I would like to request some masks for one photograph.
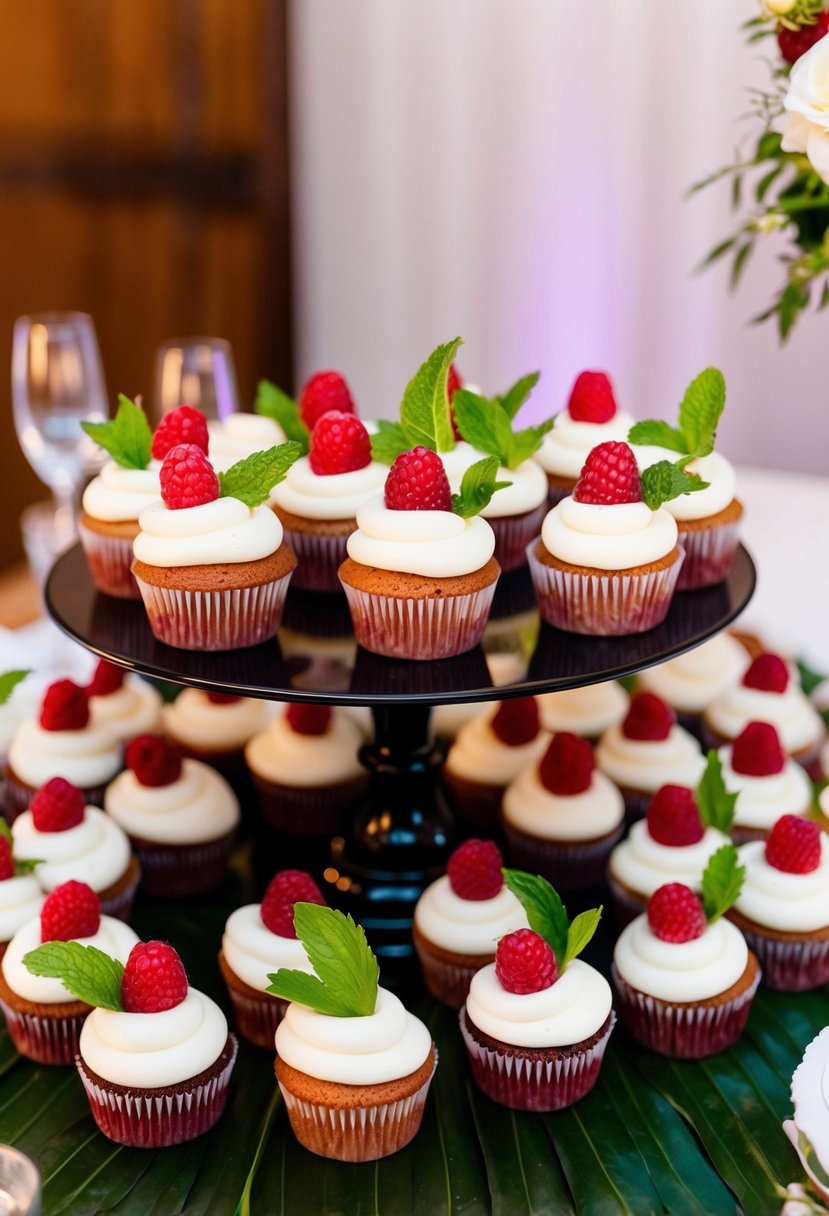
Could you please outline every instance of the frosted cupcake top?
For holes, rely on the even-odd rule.
[[[624,800],[613,782],[595,768],[592,749],[586,741],[561,731],[553,739],[540,762],[525,770],[506,788],[501,812],[506,823],[524,833],[543,840],[588,841],[602,837],[618,828],[624,819]]]
[[[239,412],[230,415],[220,421],[210,421],[208,425],[210,458],[215,468],[222,471],[255,453],[284,443],[287,437],[282,429],[274,419],[256,414]]]
[[[588,453],[599,444],[608,440],[618,441],[625,440],[634,421],[632,416],[618,408],[609,379],[603,372],[582,372],[573,384],[567,408],[556,416],[554,427],[545,437],[535,459],[545,471],[555,476],[575,481],[578,477]]]
[[[707,455],[690,461],[686,466],[688,473],[699,475],[708,485],[697,492],[684,494],[666,504],[665,508],[679,523],[699,520],[718,514],[731,504],[736,494],[736,474],[733,466],[721,453],[713,451]],[[641,446],[633,444],[633,448],[640,468],[646,468],[660,460],[676,459],[676,454],[667,449],[654,446]]]
[[[448,861],[447,874],[428,886],[418,901],[415,910],[415,926],[429,942],[454,953],[480,957],[482,962],[494,955],[498,940],[504,935],[527,925],[526,912],[516,897],[503,881],[503,858],[495,842],[479,839],[466,840],[453,852]]]
[[[606,681],[574,689],[544,694],[537,698],[543,727],[551,732],[566,731],[588,738],[596,738],[612,725],[623,720],[629,705],[629,697],[623,687],[615,681]]]
[[[420,510],[412,511],[392,510],[385,506],[383,498],[380,494],[370,500],[357,511],[357,529],[347,540],[348,557],[363,565],[380,569],[434,577],[461,576],[473,573],[486,565],[494,553],[495,539],[490,525],[480,517],[464,518],[449,511]]]
[[[35,872],[42,889],[47,892],[72,879],[81,879],[98,893],[113,885],[124,875],[131,861],[130,844],[123,830],[98,808],[86,806],[80,823],[66,829],[52,831],[40,830],[35,826],[35,813],[29,809],[18,816],[12,826],[15,853],[22,860],[41,860]]]
[[[487,707],[485,711],[462,726],[447,756],[446,771],[469,782],[486,785],[505,786],[523,770],[539,761],[550,741],[550,735],[539,728],[537,704],[533,698],[520,698],[515,701],[507,701]]]
[[[727,990],[740,980],[748,961],[748,949],[742,934],[731,922],[721,919],[707,926],[699,938],[678,943],[660,940],[649,927],[647,915],[643,913],[624,929],[617,942],[614,952],[614,963],[621,977],[632,987],[655,998],[673,1003],[682,1003],[706,1000]]]
[[[24,924],[13,936],[0,963],[4,978],[13,992],[22,999],[41,1004],[53,1005],[78,1000],[60,979],[39,975],[33,975],[23,963],[23,957],[42,944],[40,917],[36,916]],[[124,963],[138,938],[134,931],[119,919],[101,915],[98,930],[91,936],[75,939],[85,946],[93,946]]]
[[[506,991],[496,977],[495,964],[489,964],[473,976],[466,1004],[467,1014],[474,1025],[484,1033],[511,1045],[532,1048],[569,1046],[590,1038],[603,1026],[611,1011],[612,996],[609,984],[601,974],[582,960],[575,958],[552,986],[537,992],[521,994]]]
[[[82,498],[82,506],[85,513],[97,520],[115,523],[137,521],[142,510],[160,498],[159,470],[161,461],[153,461],[144,469],[123,468],[112,459],[104,465],[100,473],[87,485]]]
[[[727,739],[735,739],[749,722],[768,722],[776,728],[786,751],[797,752],[810,748],[823,738],[824,726],[817,711],[799,687],[787,665],[778,656],[766,654],[754,660],[739,683],[733,684],[710,702],[704,716],[711,729]]]
[[[596,759],[600,769],[618,785],[646,793],[655,793],[660,786],[670,783],[695,787],[704,769],[704,759],[698,742],[688,731],[674,723],[664,739],[629,738],[624,732],[622,725],[614,725],[605,732],[596,748]]]
[[[261,904],[252,904],[236,909],[228,919],[222,941],[224,959],[236,976],[258,992],[268,993],[271,975],[281,968],[313,974],[313,970],[302,943],[298,940],[294,923],[294,909],[297,902],[307,902],[324,905],[325,901],[316,883],[307,872],[296,870],[284,870],[277,873],[268,885]]]
[[[734,822],[736,826],[768,831],[784,813],[805,814],[812,804],[812,787],[809,779],[802,767],[788,757],[784,759],[782,768],[776,772],[760,775],[736,771],[733,765],[734,745],[726,745],[719,750],[725,780],[730,789],[738,792]]]
[[[660,843],[651,836],[646,820],[639,820],[631,826],[628,836],[613,849],[608,864],[610,874],[636,894],[647,897],[665,883],[680,882],[698,890],[704,869],[712,855],[728,841],[728,837],[714,827],[706,827],[701,839],[695,843],[679,847]]]
[[[90,718],[88,698],[84,690],[65,679],[48,686],[38,716],[24,721],[15,732],[9,748],[9,763],[15,775],[27,785],[37,789],[54,776],[60,775],[81,788],[95,787],[111,779],[121,767],[121,742],[108,726],[92,724]]]
[[[637,678],[639,685],[661,697],[681,713],[701,713],[709,702],[739,680],[750,664],[750,658],[742,645],[727,633],[722,633],[685,654],[640,672]]]
[[[339,520],[353,518],[364,503],[381,491],[388,471],[386,466],[374,461],[361,468],[341,473],[323,476],[314,472],[307,457],[301,457],[290,470],[284,482],[277,486],[272,496],[272,502],[287,511],[303,517],[318,520]]]
[[[163,706],[161,713],[164,730],[173,739],[183,745],[196,750],[229,752],[241,749],[248,740],[266,727],[270,709],[266,702],[248,698],[237,697],[219,700],[211,699],[211,695],[199,689],[185,687],[172,703]]]
[[[185,758],[181,763],[179,775],[170,781],[155,785],[142,784],[138,771],[127,768],[106,787],[104,805],[111,820],[132,837],[160,844],[186,845],[219,839],[236,829],[240,816],[239,803],[227,782],[215,769],[197,760]]]
[[[272,720],[265,731],[253,737],[245,746],[245,759],[250,769],[259,777],[279,784],[308,789],[352,780],[366,774],[357,756],[364,739],[356,722],[341,710],[322,706],[301,706],[297,704],[279,712]]]
[[[96,693],[94,683],[90,688],[90,711],[92,726],[101,725],[111,730],[124,743],[138,735],[155,730],[160,726],[161,719],[162,699],[157,690],[146,681],[133,674],[127,674],[112,691]]]
[[[544,472],[533,459],[524,460],[514,468],[499,466],[497,474],[498,480],[510,483],[495,495],[481,513],[482,518],[490,519],[523,514],[534,510],[546,500],[549,487]],[[474,448],[471,444],[461,441],[456,446],[452,454],[451,471],[447,462],[447,471],[453,492],[459,492],[463,472],[486,454]]]
[[[820,857],[816,868],[806,873],[788,872],[774,866],[766,859],[766,841],[752,841],[740,847],[739,852],[746,874],[744,885],[735,907],[739,913],[758,924],[779,932],[810,933],[829,927],[829,838],[820,832]]]

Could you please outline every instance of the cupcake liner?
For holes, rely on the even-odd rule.
[[[347,558],[347,536],[325,535],[313,532],[297,531],[284,528],[284,538],[298,559],[298,564],[293,576],[293,587],[304,590],[341,593],[341,585],[338,574],[339,567]]]
[[[447,960],[431,953],[415,931],[414,936],[414,946],[420,965],[426,990],[439,1002],[455,1009],[461,1009],[465,1004],[472,978],[481,968],[494,961],[494,954],[484,955],[474,964],[461,964]]]
[[[746,928],[741,918],[739,926],[750,949],[756,954],[762,969],[762,979],[765,986],[782,991],[803,991],[813,989],[829,982],[829,940],[780,940]]]
[[[629,825],[646,817],[648,806],[653,797],[652,793],[639,792],[620,787],[625,805],[625,823]]]
[[[702,530],[684,530],[680,524],[680,540],[685,552],[685,559],[677,584],[677,590],[690,590],[710,586],[723,581],[729,573],[739,542],[740,523],[738,519],[732,523],[720,525]]]
[[[506,844],[507,856],[513,866],[543,875],[557,890],[566,891],[601,885],[605,877],[607,859],[612,849],[622,836],[624,829],[623,823],[613,832],[597,840],[575,841],[556,841],[533,837],[515,828],[502,815],[501,822]]]
[[[134,866],[132,875],[127,883],[120,889],[106,898],[104,892],[99,892],[101,913],[128,923],[136,892],[142,879],[140,864]]]
[[[253,1045],[273,1052],[275,1032],[287,1009],[289,1003],[268,993],[262,993],[260,997],[254,998],[237,991],[228,985],[228,990],[233,1008],[235,1024],[240,1035]]]
[[[527,555],[539,610],[545,621],[557,628],[575,633],[598,636],[619,636],[647,631],[662,622],[668,611],[684,559],[683,549],[679,546],[679,558],[666,567],[642,573],[587,574],[572,570],[562,570],[547,565],[538,559],[534,551],[540,538],[536,538],[527,546]]]
[[[257,645],[274,637],[279,625],[292,571],[280,578],[254,587],[206,591],[188,591],[151,584],[136,576],[153,634],[160,641],[175,647],[188,650],[223,651],[240,649]]]
[[[26,1013],[15,1009],[5,1001],[0,1000],[0,1004],[10,1036],[17,1051],[22,1055],[38,1063],[49,1065],[65,1065],[72,1064],[76,1056],[81,1029],[91,1009],[87,1008],[83,1013],[68,1017],[47,1017]]]
[[[229,859],[237,836],[234,830],[215,840],[185,845],[167,845],[131,838],[132,847],[141,867],[141,888],[144,893],[163,898],[181,898],[203,893],[220,885],[226,877]]]
[[[730,1000],[717,1005],[673,1004],[658,1000],[628,985],[613,964],[612,975],[619,999],[619,1015],[624,1028],[642,1045],[659,1054],[678,1059],[697,1059],[716,1054],[733,1045],[743,1031],[761,976],[759,967],[749,986]]]
[[[283,785],[270,781],[251,771],[251,777],[257,801],[263,818],[272,829],[291,835],[330,835],[339,832],[343,815],[354,808],[368,790],[368,775],[328,786],[302,787]]]
[[[607,881],[611,894],[615,921],[619,932],[646,910],[647,900],[643,897],[636,896],[614,878],[608,870]]]
[[[10,826],[18,816],[28,809],[37,790],[17,780],[7,766],[4,775],[4,795],[5,803],[2,815]],[[82,789],[86,803],[103,809],[106,785],[101,785]]]
[[[419,660],[433,660],[459,655],[474,648],[480,641],[487,622],[497,580],[469,594],[420,599],[370,593],[343,583],[358,644],[373,653],[389,657]]]
[[[100,591],[118,598],[139,600],[141,592],[131,570],[134,555],[132,539],[105,535],[91,530],[78,520],[77,526],[90,574],[96,588]]]
[[[505,573],[526,565],[526,548],[533,537],[537,536],[548,509],[546,500],[535,509],[519,515],[487,518],[487,521],[492,528],[495,536],[495,545],[494,556]]]
[[[747,826],[732,824],[729,829],[728,834],[733,843],[738,846],[754,841],[763,840],[767,839],[770,829],[751,828]]]
[[[238,1050],[238,1040],[231,1034],[231,1054],[223,1068],[192,1089],[187,1089],[182,1085],[161,1089],[129,1090],[101,1085],[87,1070],[82,1058],[78,1056],[75,1061],[89,1101],[93,1117],[100,1131],[116,1143],[138,1148],[159,1148],[183,1143],[206,1133],[217,1121],[225,1108],[229,1082]]]
[[[557,1110],[573,1105],[590,1091],[597,1080],[603,1056],[616,1021],[616,1014],[611,1009],[604,1032],[598,1040],[581,1051],[577,1043],[569,1056],[529,1059],[511,1053],[506,1044],[503,1052],[493,1050],[478,1043],[467,1028],[465,1010],[460,1012],[460,1027],[475,1081],[486,1096],[499,1103],[512,1109],[541,1112]]]
[[[572,483],[566,487],[556,486],[550,483],[548,478],[547,510],[549,511],[566,497],[571,496],[577,480],[573,479]]]
[[[501,830],[499,815],[501,808],[505,787],[472,782],[462,778],[455,778],[451,772],[444,768],[442,778],[450,806],[466,832],[484,836],[500,838]]]

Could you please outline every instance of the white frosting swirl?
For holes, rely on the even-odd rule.
[[[111,459],[103,467],[99,475],[90,482],[84,491],[82,501],[83,510],[91,517],[106,522],[125,522],[137,520],[142,510],[160,498],[159,470],[162,464],[154,460],[143,470],[123,468]]]
[[[736,473],[730,462],[717,451],[692,461],[686,466],[688,474],[696,474],[710,484],[704,489],[686,493],[664,504],[664,508],[678,521],[697,521],[717,514],[728,506],[734,500],[736,491]],[[653,445],[631,445],[640,470],[664,460],[674,463],[678,458],[678,453]]]
[[[688,731],[676,724],[672,726],[666,740],[643,740],[631,739],[624,735],[621,724],[616,724],[606,731],[597,745],[595,753],[597,765],[619,786],[649,794],[655,793],[663,784],[675,784],[695,788],[706,765],[699,743]]]
[[[141,1090],[175,1085],[194,1077],[212,1066],[220,1056],[228,1037],[227,1023],[223,1013],[211,999],[190,986],[184,1000],[174,1008],[154,1013],[127,1013],[96,1008],[85,1021],[80,1036],[79,1049],[82,1059],[91,1070],[109,1082]]]
[[[809,748],[823,737],[824,729],[820,716],[794,680],[790,679],[788,686],[782,694],[745,686],[742,682],[731,686],[711,701],[706,710],[706,720],[711,729],[727,739],[735,739],[749,723],[755,721],[769,723],[775,727],[786,751],[793,752]]]
[[[765,841],[751,841],[738,849],[741,864],[745,866],[746,874],[742,890],[735,904],[736,911],[755,922],[781,932],[809,933],[829,927],[829,837],[824,833],[820,835],[820,861],[817,869],[809,873],[789,873],[773,868],[765,859]]]
[[[37,716],[45,691],[55,676],[41,672],[31,672],[21,682],[17,684],[6,701],[0,705],[0,758],[7,754],[12,739],[22,722],[28,718]]]
[[[546,730],[553,732],[567,731],[584,737],[595,738],[602,734],[608,727],[623,720],[629,708],[629,696],[622,686],[614,681],[606,681],[574,689],[543,694],[537,698],[542,724]]]
[[[495,539],[490,525],[479,517],[466,519],[447,511],[399,511],[386,508],[382,494],[362,505],[357,514],[358,529],[347,540],[347,552],[353,560],[366,566],[430,577],[462,576],[480,570],[494,554]]]
[[[518,994],[505,991],[496,976],[494,963],[486,966],[474,975],[465,1006],[469,1019],[482,1033],[514,1046],[537,1048],[571,1046],[590,1038],[603,1026],[611,1010],[612,994],[606,979],[596,969],[576,958],[550,987],[534,993]]]
[[[464,955],[479,955],[484,957],[494,955],[498,940],[505,935],[518,929],[529,927],[525,911],[515,896],[504,885],[494,898],[479,900],[462,899],[453,890],[448,876],[443,876],[425,889],[415,908],[414,923],[423,936],[440,948]]]
[[[0,882],[0,942],[7,942],[28,921],[38,916],[45,897],[35,875],[30,873],[9,878]]]
[[[276,486],[271,497],[272,503],[296,515],[317,520],[343,520],[355,517],[360,507],[370,498],[382,491],[388,471],[387,467],[375,461],[360,469],[338,474],[323,475],[313,472],[307,456],[299,459],[291,466],[284,481]]]
[[[323,735],[303,735],[292,729],[284,712],[277,715],[264,732],[251,739],[245,747],[245,758],[249,767],[257,776],[279,784],[308,788],[348,781],[366,774],[357,754],[364,741],[357,723],[349,716],[334,708],[327,729]]]
[[[315,1078],[344,1084],[365,1085],[380,1084],[407,1076],[421,1067],[428,1057],[431,1047],[431,1036],[425,1025],[406,1010],[396,995],[379,987],[374,1014],[362,1017],[338,1017],[319,1013],[303,1005],[291,1003],[276,1031],[275,1042],[277,1055],[290,1066]]]
[[[255,453],[284,443],[287,439],[282,429],[274,419],[262,415],[240,412],[229,415],[221,421],[208,421],[209,453],[211,462],[217,471],[224,471],[232,465]]]
[[[191,844],[218,839],[234,830],[240,819],[239,805],[234,793],[223,777],[208,765],[194,759],[183,759],[180,777],[168,785],[149,787],[141,785],[132,770],[124,770],[106,789],[104,802],[107,813],[129,836],[163,844]]]
[[[123,743],[142,734],[154,732],[160,727],[162,699],[158,691],[146,681],[132,674],[128,674],[121,688],[109,694],[89,697],[90,719],[93,727],[98,725],[109,728]]]
[[[80,823],[63,831],[53,832],[39,831],[34,824],[32,812],[28,810],[19,815],[12,826],[15,855],[22,860],[42,860],[35,873],[42,889],[47,892],[70,880],[83,881],[96,892],[102,892],[117,882],[127,870],[131,857],[130,844],[122,829],[97,808],[87,805]]]
[[[641,686],[659,696],[678,711],[686,713],[700,713],[710,701],[740,679],[750,664],[750,658],[744,647],[727,633],[721,633],[689,652],[639,673],[638,681]]]
[[[614,784],[601,772],[594,770],[588,790],[575,795],[557,795],[545,788],[541,782],[537,765],[524,771],[506,788],[502,806],[502,814],[507,822],[521,831],[542,840],[587,841],[604,836],[618,828],[624,818],[624,802],[621,794]]]
[[[664,884],[678,881],[696,890],[700,889],[702,874],[711,856],[721,847],[729,843],[729,837],[712,827],[706,828],[701,839],[695,843],[678,847],[661,844],[650,835],[646,820],[640,820],[633,824],[626,839],[614,848],[609,859],[609,872],[630,890],[643,897],[648,897]]]
[[[58,978],[32,975],[23,963],[24,956],[42,944],[40,918],[36,916],[24,924],[13,936],[0,963],[6,983],[17,996],[32,1002],[51,1005],[78,1000]],[[90,937],[76,939],[84,946],[93,946],[125,963],[132,949],[139,940],[135,932],[119,919],[101,915],[98,932]]]
[[[206,693],[199,689],[185,687],[171,704],[164,705],[161,712],[164,730],[171,739],[185,746],[199,750],[228,752],[241,749],[252,736],[265,728],[269,715],[269,703],[251,698],[225,703],[212,702]]]
[[[269,976],[283,968],[314,974],[302,944],[299,940],[282,936],[269,930],[262,921],[259,904],[250,904],[236,909],[227,920],[222,942],[222,950],[226,961],[234,973],[249,986],[261,992],[266,992],[270,983]]]
[[[573,420],[567,408],[556,416],[554,428],[546,434],[539,449],[534,458],[545,471],[555,476],[577,480],[589,452],[600,443],[608,441],[626,441],[629,430],[634,423],[633,416],[619,410],[608,422],[600,424]]]
[[[498,469],[497,480],[511,483],[494,493],[490,502],[481,512],[482,517],[488,519],[524,514],[540,506],[547,499],[548,485],[545,473],[534,460],[528,459],[512,469],[502,466]],[[455,447],[455,459],[452,463],[453,471],[449,477],[452,493],[459,493],[463,474],[472,465],[487,455],[461,440]]]
[[[668,555],[676,546],[678,533],[675,520],[663,508],[653,511],[643,502],[602,505],[578,502],[568,496],[549,511],[542,524],[542,541],[553,556],[566,563],[611,571],[624,570],[654,562]]]
[[[672,943],[661,940],[650,929],[646,914],[642,914],[624,929],[617,942],[614,952],[614,962],[621,978],[634,988],[658,999],[672,1003],[683,1003],[706,1000],[726,991],[740,979],[748,963],[748,948],[741,932],[729,921],[720,919],[707,926],[700,937],[684,943]]]
[[[15,774],[27,785],[38,788],[55,776],[61,776],[83,790],[97,786],[110,780],[121,767],[121,743],[107,726],[89,724],[81,730],[51,731],[42,728],[36,718],[23,723],[14,735],[9,750],[9,762]]]
[[[492,720],[498,709],[497,703],[463,725],[449,751],[446,762],[446,771],[465,780],[488,785],[505,786],[524,769],[540,760],[550,742],[550,735],[543,730],[530,742],[515,746],[504,743],[495,733],[492,727]]]
[[[282,542],[283,532],[281,523],[267,505],[250,508],[237,498],[223,497],[198,506],[172,510],[162,502],[144,509],[139,517],[140,532],[133,545],[136,559],[151,565],[168,568],[209,564],[230,564],[259,560],[276,552]]]
[[[731,762],[733,748],[728,745],[718,750],[722,764],[722,776],[728,790],[738,794],[733,822],[735,826],[765,830],[769,830],[783,814],[805,815],[812,804],[812,789],[810,781],[804,769],[794,761],[787,759],[782,770],[778,773],[765,776],[754,776],[735,772]]]

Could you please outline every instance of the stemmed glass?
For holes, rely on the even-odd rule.
[[[189,337],[168,340],[160,345],[156,353],[155,407],[159,416],[180,405],[189,405],[200,410],[208,419],[223,419],[240,408],[233,355],[230,344],[222,339],[202,337]]]

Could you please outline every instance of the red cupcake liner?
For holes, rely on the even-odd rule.
[[[765,936],[761,933],[744,928],[741,922],[740,927],[750,949],[756,954],[761,966],[764,986],[781,991],[803,991],[818,988],[829,981],[829,940],[785,941]]]
[[[710,586],[723,581],[730,571],[739,542],[740,521],[703,530],[684,530],[681,521],[678,526],[681,544],[685,551],[685,558],[677,584],[677,590],[690,590]]]
[[[434,660],[458,655],[475,647],[480,641],[488,619],[497,580],[469,594],[420,599],[390,596],[367,592],[343,583],[358,644],[371,652],[389,657],[417,660]]]
[[[535,509],[519,515],[487,518],[487,521],[491,526],[495,536],[495,545],[494,556],[504,573],[516,569],[526,564],[527,559],[526,554],[527,546],[533,537],[537,536],[548,509],[546,500]]]
[[[415,950],[420,964],[425,986],[430,994],[439,1002],[455,1009],[461,1009],[466,1001],[472,979],[479,969],[494,961],[494,954],[482,956],[477,965],[459,965],[432,955],[415,939]]]
[[[137,600],[141,598],[141,591],[130,569],[134,558],[132,539],[103,535],[90,529],[78,520],[78,531],[92,580],[98,590],[114,597]]]
[[[4,776],[4,798],[5,802],[3,816],[10,826],[18,816],[28,809],[37,790],[15,779],[7,765]],[[82,790],[86,804],[103,808],[106,785],[100,785]],[[51,776],[61,775],[56,773]]]
[[[581,1050],[579,1044],[574,1045],[571,1055],[529,1059],[512,1053],[506,1044],[503,1051],[495,1051],[477,1042],[466,1025],[466,1013],[463,1009],[460,1014],[460,1027],[475,1081],[484,1094],[495,1102],[513,1109],[540,1112],[559,1110],[574,1104],[590,1092],[597,1080],[605,1050],[616,1021],[616,1014],[611,1009],[604,1032],[596,1042]]]
[[[275,1033],[287,1010],[288,1002],[268,993],[262,993],[259,997],[254,998],[237,991],[228,985],[228,990],[233,1007],[235,1023],[240,1035],[253,1045],[273,1052]]]
[[[241,649],[257,645],[274,637],[278,629],[292,572],[280,578],[254,587],[208,591],[188,591],[151,584],[136,576],[153,635],[160,641],[174,647],[189,650],[222,651]]]
[[[646,910],[647,899],[636,896],[630,892],[615,879],[608,870],[607,877],[607,882],[611,893],[614,916],[619,932]]]
[[[341,592],[341,586],[338,573],[340,565],[347,559],[347,536],[334,536],[294,530],[284,528],[284,538],[298,559],[298,564],[293,576],[293,586],[301,589],[324,592]]]
[[[517,829],[502,815],[501,824],[505,839],[507,857],[515,867],[539,874],[552,883],[560,891],[571,891],[599,885],[604,881],[608,856],[623,834],[623,823],[613,833],[592,841],[561,841],[547,840],[531,836]]]
[[[562,630],[593,636],[619,636],[648,631],[660,623],[667,615],[684,559],[683,549],[679,546],[679,558],[667,567],[643,573],[587,574],[549,566],[539,560],[534,551],[540,538],[534,538],[527,547],[527,555],[539,610],[545,621]]]
[[[339,832],[343,815],[354,808],[368,790],[368,775],[328,786],[312,787],[290,786],[272,782],[251,771],[251,778],[258,804],[264,819],[271,828],[292,835],[327,835]]]
[[[131,840],[134,852],[141,866],[141,889],[147,894],[159,897],[180,898],[203,893],[221,885],[227,874],[228,864],[237,834],[232,831],[215,840],[183,846],[155,844],[142,840]]]
[[[761,976],[759,967],[750,986],[727,1002],[718,1005],[672,1004],[658,1000],[626,984],[613,964],[612,975],[619,999],[619,1014],[622,1024],[631,1036],[648,1049],[668,1057],[678,1059],[698,1059],[719,1053],[735,1043],[744,1029]]]
[[[13,1044],[20,1054],[38,1063],[49,1065],[69,1065],[75,1061],[82,1026],[92,1008],[72,1017],[45,1017],[19,1011],[0,999],[0,1005]]]

